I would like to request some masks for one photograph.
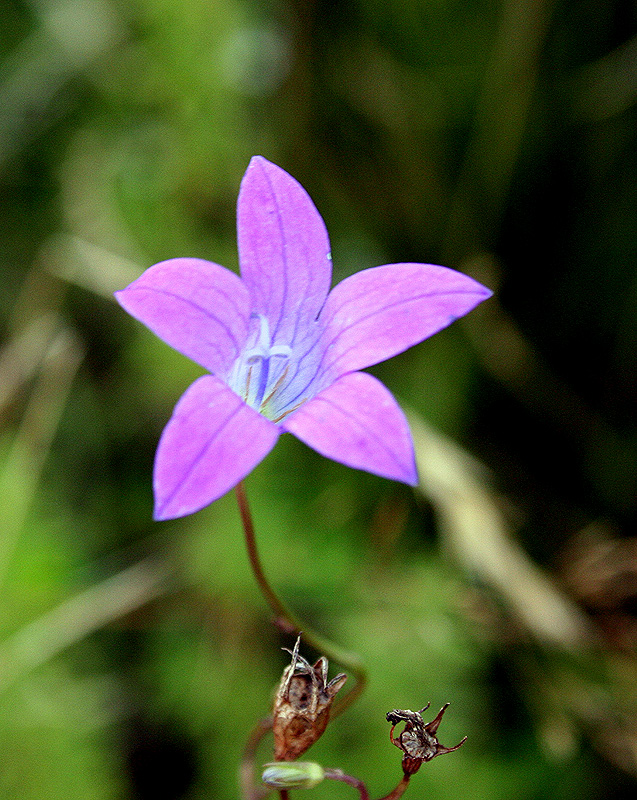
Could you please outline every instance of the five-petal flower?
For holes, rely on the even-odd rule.
[[[330,293],[331,261],[328,236],[322,218],[304,189],[288,173],[261,157],[253,157],[243,179],[238,200],[238,242],[241,277],[217,264],[194,258],[176,258],[156,264],[115,296],[122,307],[175,349],[201,365],[210,373],[196,380],[180,399],[160,439],[154,466],[155,519],[169,519],[195,512],[222,496],[248,474],[272,449],[281,432],[290,432],[323,455],[344,464],[413,485],[417,480],[411,436],[405,417],[390,392],[374,376],[357,371],[391,357],[443,329],[492,294],[475,280],[446,267],[413,263],[392,264],[364,270],[342,281]]]

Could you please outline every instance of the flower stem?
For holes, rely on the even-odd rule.
[[[245,745],[239,770],[239,782],[241,793],[243,800],[262,800],[268,794],[270,790],[262,785],[255,787],[255,763],[257,748],[263,738],[272,728],[272,716],[260,720],[256,723],[251,732]]]
[[[382,800],[397,800],[402,797],[407,788],[409,784],[410,776],[405,774],[402,779],[398,785],[388,794],[379,799]]]
[[[261,592],[275,616],[277,624],[291,633],[302,634],[304,641],[322,655],[344,667],[346,671],[352,674],[356,682],[354,688],[342,698],[336,698],[331,714],[332,718],[340,714],[354,702],[363,691],[367,682],[366,672],[358,656],[339,647],[305,625],[300,623],[292,611],[276,594],[265,575],[257,547],[254,526],[243,482],[234,487],[244,531],[247,550],[252,569]]]
[[[369,796],[368,791],[364,782],[358,779],[346,774],[341,769],[325,769],[324,774],[326,778],[341,781],[357,789],[360,795],[360,800],[369,800]]]

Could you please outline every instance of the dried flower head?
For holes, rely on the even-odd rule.
[[[430,707],[429,703],[418,712],[407,710],[394,710],[387,713],[386,719],[393,724],[389,735],[391,742],[404,752],[402,765],[405,775],[411,775],[418,771],[422,763],[430,760],[439,755],[455,751],[466,741],[466,737],[454,747],[448,748],[441,745],[436,736],[437,730],[444,714],[449,705],[448,703],[443,706],[434,720],[425,724],[422,718],[422,713]],[[401,722],[405,722],[405,727],[398,737],[394,738],[393,734],[395,727]]]
[[[273,710],[274,756],[276,761],[293,761],[303,754],[323,733],[328,723],[330,710],[334,697],[344,684],[347,677],[343,672],[327,683],[328,661],[322,656],[313,666],[299,654],[300,637],[299,635],[293,651],[289,651],[292,657],[291,664],[284,670],[280,685],[275,698]]]

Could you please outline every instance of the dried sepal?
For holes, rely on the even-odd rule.
[[[300,635],[293,651],[289,651],[292,657],[291,664],[285,669],[274,701],[273,712],[274,758],[278,761],[293,761],[303,754],[323,733],[328,723],[330,710],[334,697],[344,684],[347,677],[343,672],[327,683],[328,660],[323,656],[312,666],[306,659],[299,655]]]
[[[445,704],[434,719],[428,723],[424,723],[422,713],[430,707],[429,703],[418,712],[407,710],[394,710],[387,713],[386,719],[393,724],[389,735],[391,742],[403,752],[402,766],[405,775],[411,775],[418,771],[422,763],[426,762],[439,755],[455,751],[466,741],[466,737],[454,747],[448,748],[441,745],[436,736],[438,728],[449,703]],[[393,734],[396,727],[401,722],[405,722],[405,727],[397,738]]]

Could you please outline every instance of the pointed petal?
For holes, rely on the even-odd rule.
[[[249,295],[238,275],[214,263],[194,258],[177,258],[159,263],[145,271],[140,277],[123,290],[114,294],[122,307],[172,347],[212,372],[225,375],[240,352],[247,337],[249,314]]]
[[[450,704],[446,703],[440,710],[436,717],[430,722],[424,725],[425,730],[431,734],[431,735],[435,735],[437,731],[443,716]]]
[[[457,750],[466,742],[468,737],[466,735],[458,744],[452,747],[444,747],[438,743],[434,757],[442,754],[446,754]]]
[[[318,321],[325,327],[321,345],[324,349],[322,370],[331,380],[347,372],[376,364],[397,354],[443,329],[491,295],[490,291],[469,277],[448,268],[426,264],[405,263],[380,266],[359,272],[344,280],[332,290]]]
[[[208,505],[231,489],[251,471],[269,452],[277,441],[279,430],[276,425],[245,404],[241,398],[214,376],[203,376],[193,383],[178,402],[171,418],[161,436],[156,455],[154,471],[155,519],[165,520],[193,513]]]
[[[417,478],[411,435],[405,418],[395,399],[382,383],[369,374],[356,372],[343,376],[282,421],[280,426],[323,455],[349,466],[416,486]]]
[[[238,202],[238,247],[242,277],[251,294],[253,312],[262,315],[268,320],[272,343],[291,345],[305,334],[306,327],[315,320],[326,298],[331,283],[331,267],[329,239],[322,218],[308,195],[298,182],[283,170],[258,155],[252,159],[241,184]]]

